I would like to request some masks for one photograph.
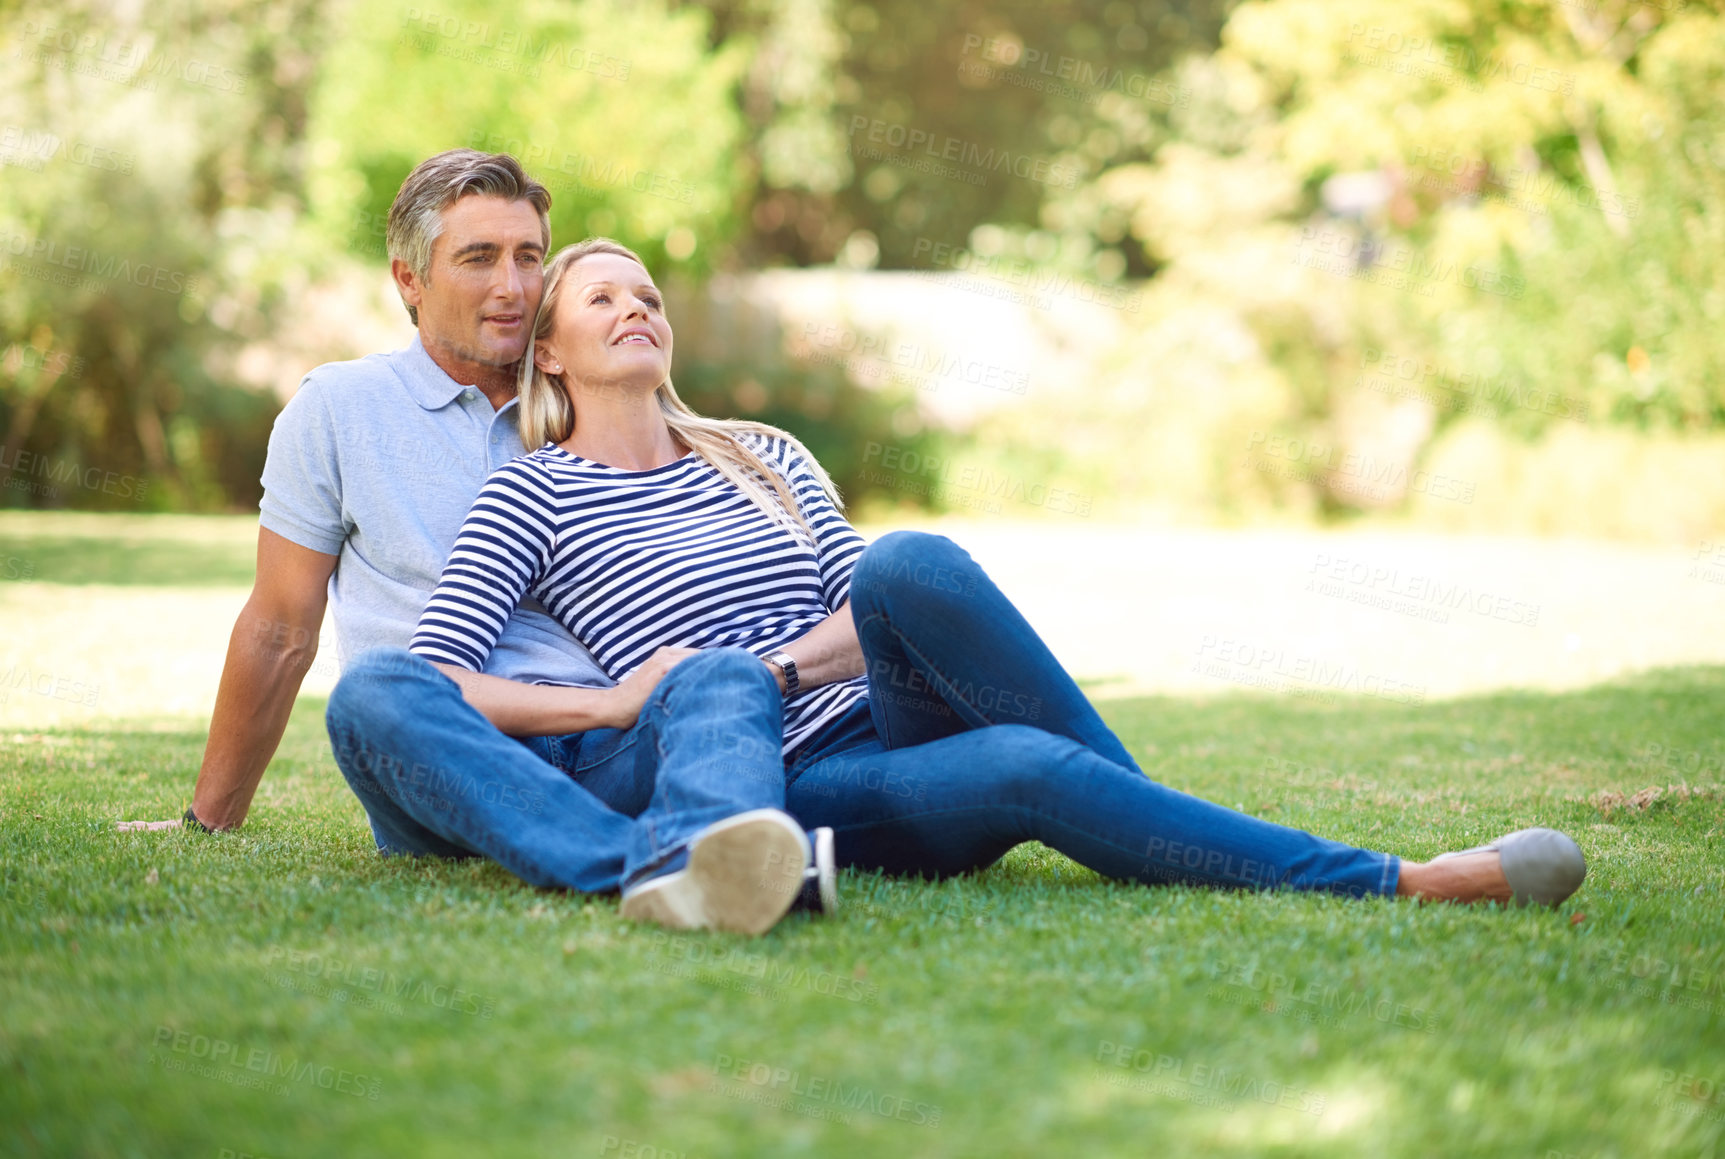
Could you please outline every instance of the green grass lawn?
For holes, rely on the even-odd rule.
[[[1024,847],[985,873],[932,884],[844,873],[837,920],[789,919],[763,939],[669,934],[619,921],[615,899],[529,889],[492,864],[381,859],[328,753],[318,701],[303,701],[244,830],[231,836],[112,832],[116,817],[176,815],[186,802],[203,739],[196,731],[70,731],[0,735],[4,909],[0,927],[0,1147],[6,1154],[120,1156],[646,1156],[1711,1155],[1725,1150],[1725,776],[1725,669],[1664,671],[1571,695],[1511,694],[1411,707],[1364,701],[1322,706],[1254,696],[1107,702],[1106,715],[1149,769],[1174,786],[1340,839],[1420,857],[1537,822],[1571,831],[1591,859],[1587,885],[1556,913],[1115,885],[1040,847]],[[1597,794],[1658,784],[1696,790],[1602,811]]]

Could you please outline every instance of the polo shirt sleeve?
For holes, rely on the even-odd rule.
[[[334,423],[322,390],[308,375],[275,420],[269,441],[262,479],[264,494],[260,504],[260,525],[303,548],[337,556],[352,529],[342,501],[341,481]]]
[[[545,575],[555,547],[557,499],[549,475],[528,456],[511,461],[491,475],[467,516],[438,583],[421,616],[408,650],[429,660],[451,664],[475,672],[482,671],[506,624],[525,594]]]
[[[866,543],[825,492],[806,460],[787,443],[775,440],[774,451],[802,515],[814,532],[824,601],[829,612],[836,611],[848,599],[852,573]]]

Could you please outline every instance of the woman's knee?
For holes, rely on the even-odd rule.
[[[953,541],[945,536],[914,530],[896,530],[879,537],[866,548],[859,561],[859,570],[892,572],[904,565],[914,569],[917,564],[946,565],[970,562],[970,557]]]
[[[852,600],[860,605],[877,604],[893,591],[913,591],[964,596],[974,595],[981,577],[980,569],[963,549],[946,537],[924,532],[903,530],[888,533],[870,545],[860,557],[852,584]]]
[[[1029,725],[1001,724],[971,731],[963,736],[973,739],[970,757],[975,775],[984,781],[993,799],[1002,804],[1034,806],[1070,789],[1064,771],[1071,761],[1088,751],[1080,743]]]

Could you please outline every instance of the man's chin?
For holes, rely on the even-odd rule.
[[[465,344],[457,342],[440,343],[441,350],[449,356],[462,362],[494,369],[507,369],[517,367],[525,351],[526,345],[524,341],[507,343],[485,342],[474,344]]]

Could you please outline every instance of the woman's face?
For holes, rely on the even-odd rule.
[[[549,334],[535,348],[535,363],[549,374],[561,377],[577,402],[580,394],[651,392],[669,377],[672,353],[672,330],[664,315],[662,298],[643,265],[620,255],[601,253],[586,256],[568,268]]]

